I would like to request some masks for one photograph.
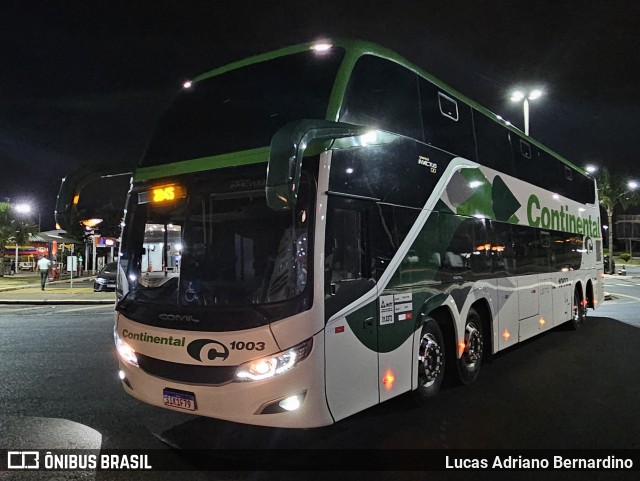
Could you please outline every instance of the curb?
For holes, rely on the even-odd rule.
[[[29,300],[13,300],[10,299],[6,300],[0,300],[0,305],[108,305],[113,304],[115,307],[115,299],[112,300],[106,299],[84,300],[80,299],[51,299],[39,300],[35,299]]]

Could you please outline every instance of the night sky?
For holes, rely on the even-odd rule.
[[[235,0],[196,3],[184,1],[136,2],[3,2],[0,14],[0,148],[0,200],[29,201],[42,213],[42,229],[53,228],[53,206],[61,177],[82,165],[124,161],[135,164],[143,153],[157,119],[184,80],[225,63],[292,44],[339,36],[366,39],[388,47],[522,129],[522,106],[510,103],[509,93],[514,87],[541,86],[545,97],[531,103],[531,135],[580,166],[594,162],[640,174],[640,134],[640,2],[628,1],[417,1],[290,1],[264,2]],[[124,199],[114,198],[114,203],[121,205]]]

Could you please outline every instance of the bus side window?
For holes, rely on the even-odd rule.
[[[491,245],[492,257],[492,273],[497,276],[507,276],[515,274],[515,265],[513,245],[511,235],[511,228],[510,224],[496,221],[491,221],[491,225],[493,236]]]
[[[416,74],[405,68],[395,63],[382,58],[370,55],[365,55],[357,61],[350,79],[340,120],[344,122],[373,126],[420,140],[423,138],[420,115],[418,91],[418,80]]]
[[[331,282],[357,279],[362,277],[362,251],[361,226],[361,212],[353,210],[334,209],[332,219],[334,224],[331,238],[326,250],[326,263],[330,270],[331,274]]]
[[[470,107],[452,96],[444,92],[431,82],[420,77],[419,82],[421,114],[424,132],[424,142],[459,156],[469,159],[476,159],[476,148],[473,130],[472,111]]]

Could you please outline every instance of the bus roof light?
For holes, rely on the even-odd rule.
[[[331,44],[327,42],[319,42],[310,46],[310,49],[314,51],[319,53],[326,52],[332,48],[332,44]]]

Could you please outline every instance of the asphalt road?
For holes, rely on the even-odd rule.
[[[608,285],[607,290],[617,292],[579,331],[555,329],[494,357],[474,385],[445,389],[429,406],[417,407],[409,396],[402,396],[326,428],[307,430],[285,430],[244,426],[150,407],[127,396],[120,387],[112,337],[113,315],[111,306],[1,306],[0,315],[0,449],[29,448],[28,443],[39,443],[43,448],[60,446],[111,449],[163,449],[172,466],[194,471],[180,474],[180,479],[300,479],[298,473],[238,472],[196,473],[211,461],[211,453],[188,457],[168,446],[203,449],[296,448],[351,450],[360,449],[572,449],[640,449],[637,428],[640,424],[640,411],[636,406],[640,393],[635,359],[640,351],[640,328],[601,315],[606,313],[633,321],[640,299],[640,289],[632,278],[620,286]],[[176,473],[97,473],[95,479],[176,479]],[[454,473],[402,473],[377,473],[373,479],[452,479]],[[518,479],[558,478],[595,479],[582,473],[518,473]],[[506,473],[473,473],[475,479],[514,479]],[[304,478],[336,479],[333,473],[305,473]],[[372,479],[368,473],[346,473],[345,479]],[[621,473],[597,473],[597,479],[622,479]],[[462,479],[467,473],[456,473]]]

